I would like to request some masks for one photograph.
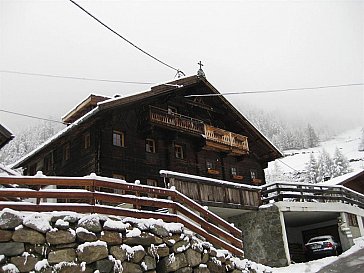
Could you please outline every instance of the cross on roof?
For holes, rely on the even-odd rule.
[[[201,70],[203,65],[201,61],[200,60],[198,64],[200,67]]]

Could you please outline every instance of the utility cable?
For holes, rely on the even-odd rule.
[[[24,75],[37,76],[45,77],[60,78],[69,79],[80,80],[93,81],[108,82],[119,83],[134,84],[149,85],[154,84],[156,83],[151,82],[147,82],[127,81],[117,80],[105,79],[101,79],[82,77],[68,76],[56,75],[50,74],[32,73],[15,71],[7,70],[0,70],[0,73],[7,73]]]
[[[43,118],[35,116],[25,114],[21,113],[14,112],[6,110],[0,109],[0,112],[3,112],[16,115],[30,118],[46,121],[58,123],[60,123],[64,125],[69,125],[70,123],[63,122],[50,119]]]
[[[128,43],[143,53],[162,64],[176,71],[178,76],[180,74],[181,74],[185,76],[185,74],[180,70],[162,61],[144,50],[139,47],[111,28],[104,23],[96,17],[82,7],[74,1],[72,0],[68,0],[71,2],[87,14],[99,23],[109,30]]]
[[[187,95],[184,97],[210,97],[219,96],[234,95],[255,94],[273,93],[280,92],[300,91],[303,90],[314,90],[318,89],[335,88],[341,87],[356,86],[363,86],[364,84],[364,83],[350,83],[350,84],[330,85],[323,86],[309,87],[292,88],[282,89],[265,90],[251,91],[231,92],[226,93],[214,94],[203,94]]]

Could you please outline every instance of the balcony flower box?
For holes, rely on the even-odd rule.
[[[232,175],[232,179],[239,180],[243,180],[244,177],[240,175]]]
[[[255,185],[261,185],[262,184],[262,180],[260,179],[258,179],[254,178],[253,180],[252,178],[252,183]]]
[[[213,169],[209,169],[207,170],[208,174],[212,174],[217,175],[220,173],[218,170]]]

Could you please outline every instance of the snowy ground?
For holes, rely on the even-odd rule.
[[[313,273],[317,272],[325,266],[330,264],[359,250],[364,248],[364,237],[359,237],[361,238],[354,239],[355,245],[337,257],[336,256],[328,257],[317,260],[311,261],[306,263],[302,263],[292,264],[290,266],[279,268],[272,268],[272,273],[293,273],[291,272],[298,273]]]
[[[348,131],[337,136],[333,139],[328,141],[322,142],[320,146],[314,148],[299,150],[290,150],[284,151],[285,157],[275,161],[269,163],[268,169],[266,173],[274,172],[277,165],[284,174],[289,174],[295,171],[293,170],[301,171],[305,170],[306,164],[309,160],[310,153],[314,153],[316,160],[324,148],[332,157],[337,146],[344,155],[350,161],[350,165],[353,171],[364,169],[364,151],[357,151],[361,140],[362,133],[361,132],[361,128],[357,128]]]

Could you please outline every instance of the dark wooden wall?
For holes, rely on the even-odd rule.
[[[88,123],[83,123],[83,125],[55,142],[38,159],[33,159],[32,163],[38,162],[38,169],[42,169],[46,175],[71,176],[81,176],[88,175],[93,172],[101,176],[112,177],[116,175],[123,175],[128,182],[132,182],[138,179],[145,184],[148,178],[156,180],[161,187],[163,183],[158,171],[162,169],[248,184],[252,184],[250,170],[256,170],[258,179],[264,184],[264,174],[262,163],[252,155],[234,156],[217,151],[203,149],[204,138],[200,135],[194,135],[181,131],[155,126],[149,122],[147,117],[150,105],[165,109],[172,106],[177,108],[178,113],[201,120],[207,124],[237,133],[242,133],[245,128],[237,128],[236,120],[232,120],[224,105],[212,104],[217,100],[207,99],[194,106],[181,95],[172,94],[163,97],[146,100],[140,103],[129,106],[117,107],[100,113]],[[125,137],[124,147],[113,146],[112,139],[113,130],[123,132]],[[39,162],[43,162],[43,157],[52,150],[54,163],[52,170],[45,171],[44,167]],[[149,153],[145,151],[145,138],[151,138],[155,140],[156,148],[156,153]],[[184,149],[184,159],[175,158],[174,144],[182,145]],[[70,158],[67,162],[63,160],[63,147],[64,143],[70,143]],[[91,147],[84,150],[84,140],[83,135],[89,131],[91,138]],[[206,161],[213,161],[215,173],[209,173],[206,166]],[[231,167],[236,167],[239,179],[231,177]]]

